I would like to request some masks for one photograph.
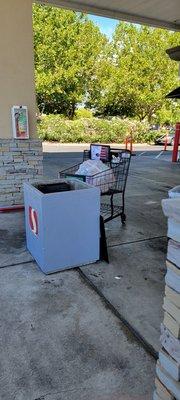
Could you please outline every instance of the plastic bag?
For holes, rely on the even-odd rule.
[[[94,186],[99,186],[101,190],[101,194],[106,192],[110,189],[113,189],[115,178],[113,172],[113,170],[109,168],[106,164],[99,160],[87,160],[82,163],[79,167],[75,174],[82,175],[86,176],[86,182]],[[95,175],[98,174],[97,176]]]
[[[103,164],[103,162],[99,160],[88,160],[86,161],[85,161],[80,165],[78,170],[76,173],[76,174],[88,176],[92,176],[100,172],[105,171],[108,169],[107,165]]]

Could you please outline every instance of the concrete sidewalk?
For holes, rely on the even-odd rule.
[[[147,353],[115,315],[106,306],[102,300],[81,277],[78,270],[71,270],[46,276],[40,271],[35,263],[30,261],[31,257],[25,249],[24,226],[24,217],[21,212],[11,214],[0,214],[1,232],[0,251],[1,255],[0,266],[1,339],[0,344],[1,362],[1,381],[0,396],[1,400],[101,400],[109,399],[136,400],[150,400],[154,383],[155,363],[153,358]],[[93,271],[98,266],[94,264]]]
[[[24,213],[0,214],[0,263],[1,339],[0,343],[1,361],[1,380],[0,399],[5,400],[150,400],[154,388],[155,361],[148,350],[155,354],[159,346],[159,330],[162,317],[162,300],[164,289],[164,284],[166,241],[166,223],[161,211],[160,199],[167,196],[168,188],[179,183],[179,165],[173,165],[157,160],[152,163],[152,160],[133,157],[126,194],[127,224],[123,228],[118,218],[106,225],[110,264],[100,263],[47,276],[42,274],[25,248]],[[50,176],[57,176],[57,171],[72,161],[71,156],[49,154],[44,158],[45,169]],[[75,154],[73,162],[79,160],[79,155]],[[141,340],[147,349],[143,348]]]

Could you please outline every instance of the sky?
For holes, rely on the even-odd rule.
[[[101,32],[107,35],[107,37],[111,39],[116,26],[118,24],[118,20],[111,19],[109,18],[101,17],[93,15],[89,15],[88,17],[100,28]]]

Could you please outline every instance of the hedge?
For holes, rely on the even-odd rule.
[[[65,119],[60,115],[43,115],[38,123],[38,135],[42,140],[51,141],[56,141],[62,143],[90,143],[94,142],[101,143],[99,142],[110,143],[122,143],[128,135],[132,135],[134,142],[143,143],[149,143],[154,141],[155,137],[159,136],[159,132],[151,130],[147,122],[142,122],[135,120],[127,119],[129,118],[123,119],[116,117],[109,119],[104,119],[92,117],[93,118],[82,118],[71,120]]]

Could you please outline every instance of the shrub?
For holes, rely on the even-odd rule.
[[[75,112],[75,118],[79,119],[82,118],[92,118],[93,116],[93,114],[91,110],[83,108],[79,109],[78,108]]]
[[[123,143],[125,139],[128,135],[132,135],[133,139],[133,142],[146,143],[152,143],[156,137],[159,136],[159,132],[150,130],[149,126],[146,122],[142,122],[126,118],[123,119],[116,117],[109,119],[102,119],[93,117],[89,118],[78,118],[73,120],[63,119],[62,116],[56,115],[43,115],[38,124],[38,132],[39,136],[42,140],[53,141],[57,141],[61,143],[90,143],[95,142],[100,143]]]

